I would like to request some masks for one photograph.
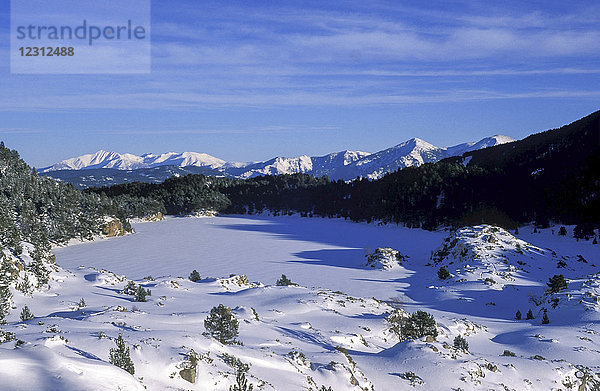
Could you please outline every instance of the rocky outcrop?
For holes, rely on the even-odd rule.
[[[157,213],[146,216],[142,219],[145,221],[151,222],[158,221],[162,220],[164,218],[163,213],[159,212],[157,212]]]
[[[387,248],[376,248],[374,252],[366,255],[367,263],[366,261],[365,267],[368,267],[378,269],[390,269],[397,266],[402,264],[403,262],[407,260],[407,257],[403,255],[398,251],[394,249],[386,247]]]
[[[103,228],[103,234],[108,237],[123,236],[127,233],[127,232],[123,224],[120,220],[115,218],[106,222]]]

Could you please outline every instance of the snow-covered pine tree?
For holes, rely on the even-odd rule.
[[[29,253],[33,260],[28,269],[34,274],[37,279],[37,286],[40,287],[48,283],[49,279],[50,273],[45,263],[51,256],[50,252],[51,248],[45,233],[41,230],[39,226],[35,226],[32,230],[31,237],[31,241],[35,248]]]
[[[25,305],[22,310],[20,314],[20,320],[24,322],[35,318],[33,314],[27,305]]]
[[[135,283],[132,281],[128,281],[127,285],[125,287],[121,292],[122,294],[131,295],[135,295],[137,291],[137,287]]]
[[[22,253],[21,236],[20,231],[16,222],[16,214],[12,204],[4,194],[0,194],[0,243],[4,246],[11,248],[18,254]]]
[[[6,255],[1,247],[0,249],[0,284],[10,285],[10,283],[14,281],[17,277],[18,271],[14,265]]]
[[[12,298],[12,294],[8,285],[0,282],[0,324],[5,323],[5,319],[10,311]]]
[[[121,334],[119,334],[118,338],[115,340],[116,348],[111,348],[109,354],[109,362],[114,365],[118,367],[123,369],[133,375],[135,372],[134,364],[130,357],[130,353],[129,348],[125,346],[125,342]]]

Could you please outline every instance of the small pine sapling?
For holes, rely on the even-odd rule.
[[[550,322],[549,319],[548,314],[547,316],[547,311],[548,310],[544,309],[542,320],[542,324],[548,324]]]
[[[130,357],[130,353],[129,348],[125,346],[125,342],[121,334],[119,334],[119,337],[115,340],[116,348],[111,348],[109,354],[109,362],[114,365],[128,372],[133,375],[135,372],[134,364]]]
[[[135,301],[140,302],[145,302],[147,301],[146,297],[148,294],[148,292],[142,286],[138,286],[135,295]]]
[[[201,277],[198,271],[194,269],[190,274],[189,276],[189,280],[193,282],[196,282],[201,280]]]
[[[253,390],[253,386],[252,384],[248,384],[248,382],[246,378],[246,371],[240,370],[238,368],[236,375],[236,384],[230,386],[229,391],[251,391]]]
[[[531,309],[530,308],[526,315],[526,320],[530,320],[534,319],[533,313]]]
[[[25,305],[22,310],[20,316],[21,321],[26,322],[24,321],[28,321],[34,319],[34,315],[33,314],[27,305]]]
[[[458,335],[454,338],[453,345],[456,349],[464,350],[462,351],[468,351],[469,347],[468,343],[466,339],[460,335]]]
[[[280,279],[277,280],[276,283],[277,286],[283,286],[296,285],[290,279],[289,280],[285,274],[282,274]]]

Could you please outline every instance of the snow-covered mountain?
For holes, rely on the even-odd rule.
[[[64,160],[51,166],[41,169],[40,172],[45,172],[63,170],[75,170],[105,168],[112,168],[122,170],[131,170],[169,165],[183,167],[190,166],[215,168],[220,167],[226,162],[204,153],[187,152],[179,153],[171,152],[157,155],[155,154],[146,154],[139,156],[127,153],[122,154],[100,150],[98,152]]]
[[[511,137],[497,135],[475,142],[465,143],[450,147],[438,147],[418,138],[414,138],[390,148],[374,153],[348,150],[317,157],[303,156],[289,158],[280,156],[263,162],[227,162],[207,154],[192,152],[136,155],[102,151],[65,160],[38,171],[49,176],[60,177],[65,176],[57,172],[67,170],[114,169],[118,170],[135,170],[168,166],[185,167],[199,167],[211,170],[210,174],[242,178],[248,178],[265,175],[304,173],[320,176],[327,175],[333,179],[351,180],[358,177],[379,178],[388,173],[404,167],[415,166],[430,162],[435,162],[447,157],[457,156],[469,151],[485,148],[514,141]]]

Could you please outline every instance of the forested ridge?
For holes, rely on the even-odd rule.
[[[170,214],[187,214],[203,209],[212,209],[226,213],[257,213],[268,211],[275,214],[297,212],[305,216],[343,217],[355,221],[378,221],[400,223],[413,227],[434,228],[440,225],[459,225],[486,222],[512,227],[519,223],[534,222],[544,226],[551,220],[567,223],[599,224],[600,217],[600,112],[596,112],[565,127],[536,134],[519,141],[468,153],[462,156],[416,167],[409,167],[387,175],[378,180],[358,179],[351,182],[331,181],[325,176],[318,178],[303,174],[258,177],[246,180],[192,175],[171,178],[161,184],[133,183],[86,190],[88,194],[94,193],[114,199],[126,210],[128,217],[139,217],[160,211]]]
[[[42,288],[49,283],[50,273],[54,267],[54,257],[51,252],[52,244],[62,244],[73,238],[90,239],[102,232],[106,217],[118,217],[123,221],[126,230],[128,224],[125,218],[125,213],[116,202],[105,196],[91,193],[86,194],[74,189],[72,185],[59,182],[49,178],[41,177],[19,157],[18,153],[5,147],[4,143],[0,143],[0,325],[11,308],[12,298],[11,286],[27,295],[35,288]],[[8,334],[0,330],[0,342],[6,340]]]

